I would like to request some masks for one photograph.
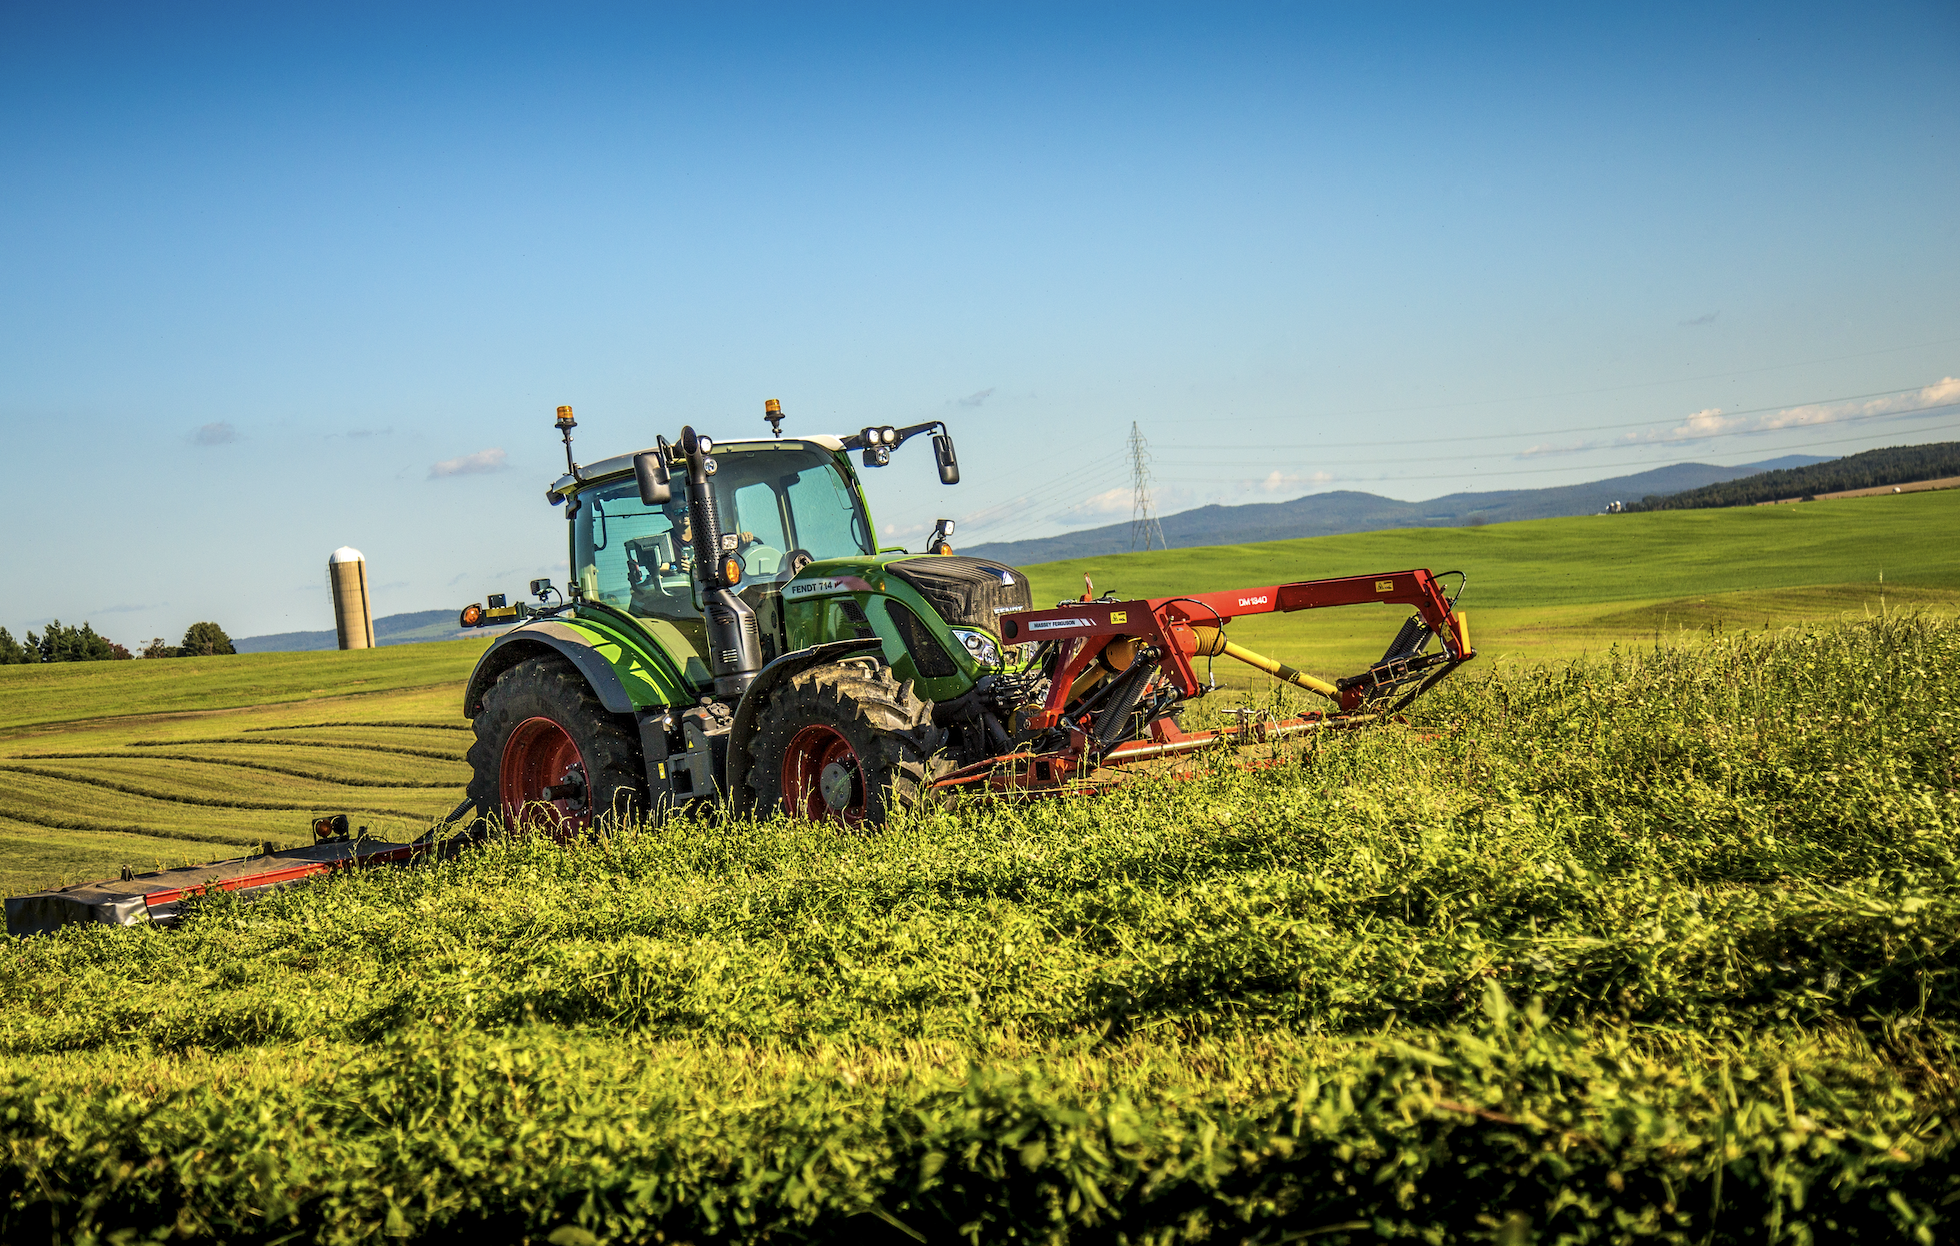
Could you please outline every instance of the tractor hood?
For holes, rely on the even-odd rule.
[[[887,572],[904,580],[922,595],[950,626],[978,627],[997,632],[1000,615],[1031,609],[1032,603],[1030,583],[1025,575],[1018,570],[990,560],[954,555],[924,555],[888,563]]]
[[[1024,573],[999,562],[963,556],[902,554],[871,559],[834,559],[811,564],[783,588],[784,600],[792,602],[841,593],[885,592],[888,579],[899,579],[924,598],[947,625],[998,631],[998,616],[1032,608],[1031,587]]]

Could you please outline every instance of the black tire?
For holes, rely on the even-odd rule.
[[[759,816],[785,812],[791,816],[870,826],[882,824],[894,809],[918,803],[935,769],[934,754],[944,745],[945,731],[931,723],[931,703],[916,696],[909,681],[898,681],[885,663],[872,660],[846,662],[802,672],[773,693],[762,712],[762,722],[749,742],[750,762],[748,781]],[[849,756],[836,755],[839,773],[849,772],[851,793],[839,803],[840,781],[827,793],[795,775],[811,759],[809,741],[814,738],[848,746]]]
[[[466,757],[472,769],[468,792],[480,815],[499,819],[506,829],[522,823],[536,825],[561,836],[589,828],[597,819],[616,816],[620,821],[633,821],[648,809],[643,763],[636,730],[630,720],[607,711],[575,668],[555,655],[530,657],[502,672],[482,699],[482,708],[473,720],[475,738]],[[533,755],[563,757],[541,750],[555,740],[550,729],[534,721],[547,719],[568,740],[583,771],[582,793],[548,802],[534,798],[513,804],[505,776],[511,766],[521,771]],[[542,781],[558,786],[561,776],[552,773]],[[528,786],[520,775],[517,789]]]

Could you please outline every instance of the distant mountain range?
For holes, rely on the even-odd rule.
[[[1731,468],[1690,462],[1584,484],[1535,489],[1458,493],[1415,504],[1358,491],[1331,491],[1277,503],[1205,506],[1164,517],[1159,521],[1170,548],[1249,543],[1407,527],[1447,527],[1600,513],[1612,502],[1632,503],[1649,496],[1700,488],[1763,472],[1829,462],[1826,457],[1793,455]],[[1130,524],[1125,522],[1048,537],[959,547],[958,553],[1020,566],[1123,552],[1131,549]]]

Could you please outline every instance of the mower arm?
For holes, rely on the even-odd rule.
[[[1425,629],[1443,642],[1442,664],[1452,667],[1473,657],[1464,616],[1455,613],[1431,572],[1424,568],[1371,575],[1344,577],[1167,598],[1070,602],[1049,610],[1030,611],[1004,616],[1000,623],[1006,641],[1079,640],[1051,680],[1049,697],[1032,725],[1052,726],[1060,721],[1070,688],[1112,641],[1120,637],[1143,641],[1159,651],[1170,679],[1184,697],[1196,696],[1203,690],[1191,661],[1199,653],[1225,651],[1221,630],[1234,619],[1249,615],[1371,603],[1395,603],[1414,607]],[[1353,711],[1374,685],[1363,675],[1329,688],[1276,662],[1254,662],[1283,680],[1311,687],[1338,700],[1343,712]]]

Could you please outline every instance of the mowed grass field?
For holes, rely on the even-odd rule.
[[[114,875],[125,864],[141,871],[241,855],[269,843],[283,848],[309,842],[312,817],[341,812],[385,839],[412,835],[456,806],[467,778],[468,721],[460,713],[463,681],[488,640],[472,640],[349,652],[239,655],[220,658],[0,667],[0,887],[7,895]]]
[[[460,712],[462,684],[487,638],[342,653],[261,654],[197,660],[0,667],[0,889],[9,894],[110,876],[125,865],[149,870],[306,842],[314,815],[341,812],[385,838],[417,832],[461,799],[469,734]],[[1902,608],[1953,612],[1960,595],[1960,491],[1787,506],[1559,519],[1463,529],[1417,529],[1090,559],[1031,567],[1037,605],[1080,594],[1083,574],[1124,596],[1160,596],[1421,566],[1469,573],[1463,600],[1481,658],[1460,677],[1475,678],[1504,662],[1567,659],[1585,651],[1828,622]],[[1246,618],[1230,629],[1237,641],[1326,677],[1354,673],[1380,654],[1402,618],[1401,610],[1361,607]],[[1221,659],[1213,669],[1231,697],[1272,687],[1263,675]]]

